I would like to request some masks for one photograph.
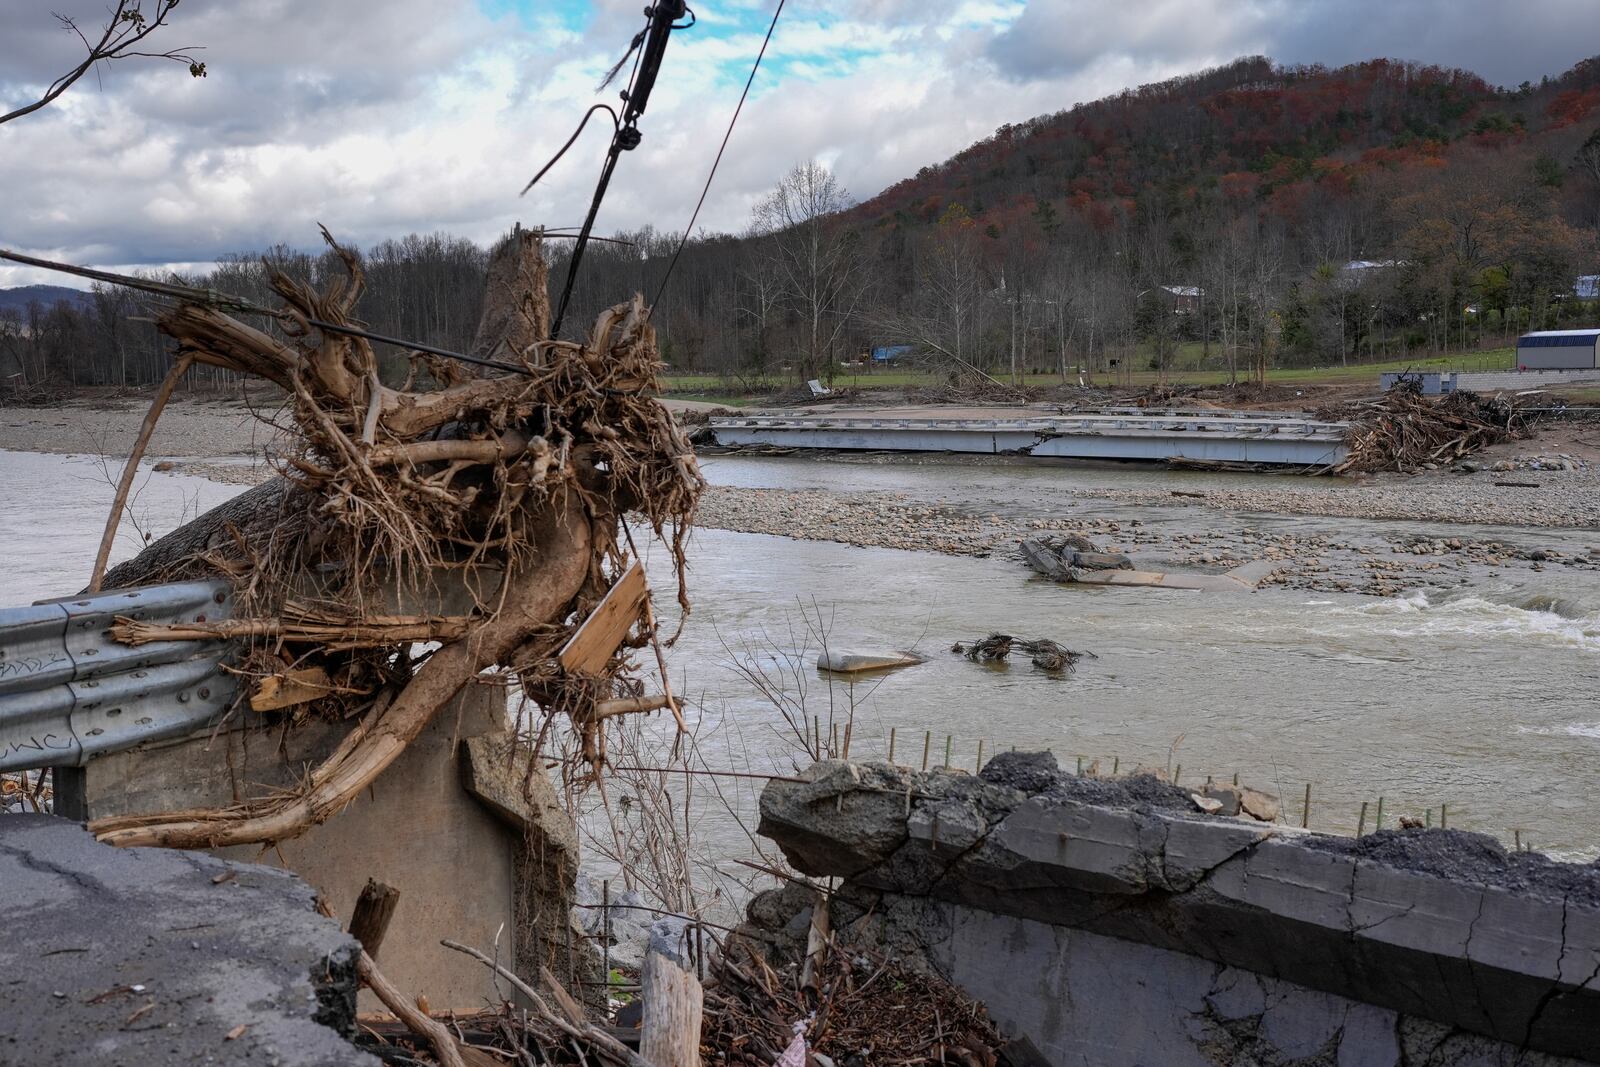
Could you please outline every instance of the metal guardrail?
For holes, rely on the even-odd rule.
[[[171,641],[132,647],[112,641],[108,630],[117,616],[168,624],[213,621],[231,617],[232,594],[227,582],[178,583],[40,602],[26,607],[0,609],[0,772],[49,766],[80,766],[94,757],[146,742],[184,735],[214,720],[228,709],[237,690],[236,678],[220,666],[232,646],[227,642]]]

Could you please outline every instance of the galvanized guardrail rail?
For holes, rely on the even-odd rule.
[[[32,606],[0,609],[0,772],[50,766],[80,766],[95,757],[144,742],[182,736],[214,720],[227,710],[237,689],[237,679],[221,665],[231,646],[226,642],[169,641],[133,647],[112,641],[108,630],[117,616],[171,624],[221,620],[231,615],[232,593],[226,581],[177,583],[38,602]]]

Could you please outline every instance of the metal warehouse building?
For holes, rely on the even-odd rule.
[[[1576,330],[1544,331],[1529,333],[1519,338],[1516,351],[1516,362],[1519,369],[1589,369],[1600,368],[1600,328]]]

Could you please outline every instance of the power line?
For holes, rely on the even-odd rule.
[[[615,131],[598,179],[589,209],[569,261],[564,285],[551,322],[551,338],[558,337],[573,290],[577,274],[601,204],[622,152],[636,149],[642,138],[636,122],[644,112],[656,79],[671,31],[692,25],[676,26],[676,20],[690,12],[685,0],[655,0],[652,6],[646,9],[647,24],[629,47],[634,56],[634,67],[627,87],[622,94],[624,105],[620,123]]]
[[[681,235],[680,240],[662,280],[649,306],[653,309],[663,293],[696,222],[728,143],[782,12],[785,0],[779,0],[767,32],[711,168],[688,225]]]
[[[277,319],[282,317],[282,312],[261,306],[242,298],[214,290],[158,281],[46,260],[0,249],[0,258],[48,270],[75,275],[110,284],[147,292],[167,298]],[[325,332],[355,337],[427,353],[462,362],[531,376],[535,372],[522,365],[477,357],[422,343],[388,336],[346,325],[305,317],[304,322]]]

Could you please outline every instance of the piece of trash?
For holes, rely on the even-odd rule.
[[[805,1040],[802,1034],[796,1034],[793,1040],[785,1050],[777,1062],[776,1067],[806,1067],[807,1059],[807,1048]]]
[[[244,1034],[249,1028],[249,1024],[239,1024],[232,1029],[225,1035],[224,1040],[229,1041],[235,1040]]]
[[[212,884],[221,884],[237,877],[237,872],[233,870],[229,870],[215,875],[212,879]]]
[[[855,673],[867,671],[896,669],[925,663],[925,657],[909,652],[899,652],[879,654],[867,653],[823,652],[818,657],[816,665],[818,670],[840,673]]]

